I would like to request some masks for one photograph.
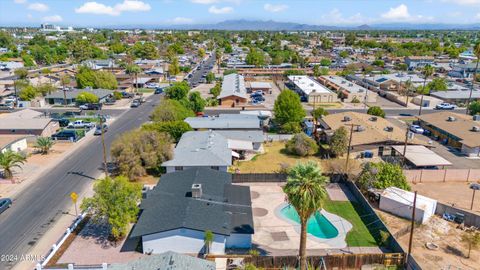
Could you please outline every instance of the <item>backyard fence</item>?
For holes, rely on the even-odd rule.
[[[436,215],[443,216],[444,213],[448,213],[453,214],[460,213],[464,215],[464,224],[467,226],[471,226],[480,227],[480,216],[471,212],[464,210],[451,206],[438,202],[437,203],[437,204],[435,212]]]
[[[416,183],[437,182],[475,182],[480,180],[480,169],[442,169],[440,170],[404,170],[404,173],[408,182]]]
[[[286,182],[287,176],[286,174],[270,173],[251,173],[247,174],[232,174],[232,182],[235,183],[244,183],[263,182]]]
[[[323,266],[327,269],[360,269],[365,265],[404,266],[404,253],[390,253],[388,254],[344,254],[320,256],[311,256],[307,257],[307,264],[314,269],[324,269]],[[285,267],[292,268],[298,266],[299,261],[297,256],[252,256],[244,258],[244,263],[250,263],[258,267],[271,270],[276,269],[285,269]]]

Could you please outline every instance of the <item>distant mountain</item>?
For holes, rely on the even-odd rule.
[[[253,31],[257,30],[264,31],[291,31],[320,30],[331,30],[344,29],[339,27],[334,26],[318,25],[314,25],[294,23],[288,22],[278,22],[270,20],[269,21],[255,20],[228,20],[213,24],[180,25],[170,26],[173,29],[187,29],[210,30],[227,30],[238,31],[242,30]]]

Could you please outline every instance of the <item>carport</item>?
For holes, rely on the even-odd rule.
[[[437,154],[426,147],[421,145],[407,145],[405,153],[405,158],[417,168],[430,167],[450,166],[453,164]],[[404,147],[405,146],[397,145],[396,146],[392,146],[395,151],[399,153],[403,157]]]

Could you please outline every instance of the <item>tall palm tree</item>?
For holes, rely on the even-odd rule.
[[[411,91],[413,87],[413,83],[412,83],[411,79],[410,79],[406,81],[404,87],[405,87],[405,91],[406,99],[405,107],[408,107],[408,100],[410,92]]]
[[[52,147],[54,143],[54,141],[49,137],[38,137],[36,143],[35,148],[38,148],[42,154],[48,154],[49,151]]]
[[[18,153],[8,150],[8,151],[1,153],[0,151],[0,166],[3,170],[3,177],[7,179],[12,179],[13,175],[12,169],[16,167],[21,168],[20,164],[21,165],[25,163],[26,158],[22,155]]]
[[[421,115],[423,106],[423,102],[426,86],[426,82],[428,78],[429,77],[434,74],[434,69],[431,65],[427,65],[423,68],[422,73],[424,77],[424,81],[422,90],[421,94],[421,98],[419,111],[419,115]]]
[[[134,84],[135,92],[139,91],[138,90],[138,75],[141,71],[140,67],[139,66],[134,64],[129,64],[131,65],[127,65],[126,69],[126,73],[130,75],[135,79],[134,82],[135,82]]]
[[[221,49],[217,48],[215,51],[216,60],[217,64],[217,73],[220,74],[220,69],[222,58],[222,53]]]
[[[470,92],[469,97],[466,104],[466,113],[469,114],[469,105],[471,101],[473,91],[474,87],[474,83],[476,82],[476,78],[478,70],[478,68],[480,60],[480,42],[478,42],[474,47],[473,53],[474,53],[477,58],[475,70],[473,76],[472,83],[470,87]]]
[[[287,182],[283,189],[286,194],[289,204],[294,207],[300,218],[301,230],[299,254],[300,258],[300,269],[305,270],[307,266],[306,255],[307,227],[307,220],[316,212],[322,208],[323,201],[327,196],[325,185],[328,181],[327,177],[323,176],[321,170],[315,162],[310,161],[306,163],[299,163],[292,168],[289,172]]]

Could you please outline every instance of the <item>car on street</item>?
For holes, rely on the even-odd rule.
[[[70,128],[78,129],[83,128],[91,128],[95,125],[93,123],[81,120],[76,120],[76,121],[69,123],[68,126]]]
[[[0,110],[12,110],[14,108],[13,103],[8,103],[4,104],[0,104]]]
[[[79,138],[79,136],[75,130],[63,130],[51,135],[52,139],[57,140],[62,140],[77,141]]]
[[[98,124],[97,125],[95,129],[94,134],[95,135],[101,135],[102,133],[102,125]],[[104,133],[108,131],[108,126],[107,124],[103,124],[103,131]]]
[[[155,89],[154,94],[159,94],[163,93],[164,89],[162,87],[158,87],[156,88]]]
[[[70,122],[68,119],[64,118],[57,118],[55,119],[51,119],[54,121],[58,122],[60,127],[67,127]]]
[[[140,106],[140,104],[141,104],[139,100],[135,99],[136,100],[133,100],[130,106],[131,108],[135,108]]]
[[[12,200],[8,198],[1,198],[0,201],[0,214],[2,213],[9,208],[12,204]]]
[[[434,107],[438,110],[453,110],[455,109],[455,105],[448,103],[442,103],[435,106],[437,107]]]
[[[77,111],[66,111],[68,112],[64,112],[62,115],[63,117],[68,118],[72,118],[77,116],[80,115],[80,111],[76,112]]]
[[[123,98],[133,98],[135,96],[134,93],[129,93],[131,92],[122,91],[124,92],[121,92]]]
[[[83,104],[78,107],[82,110],[101,110],[102,108],[102,104],[100,103],[85,103],[87,104]]]
[[[423,134],[425,132],[423,128],[418,125],[411,125],[410,127],[410,131],[411,131],[418,134]]]

